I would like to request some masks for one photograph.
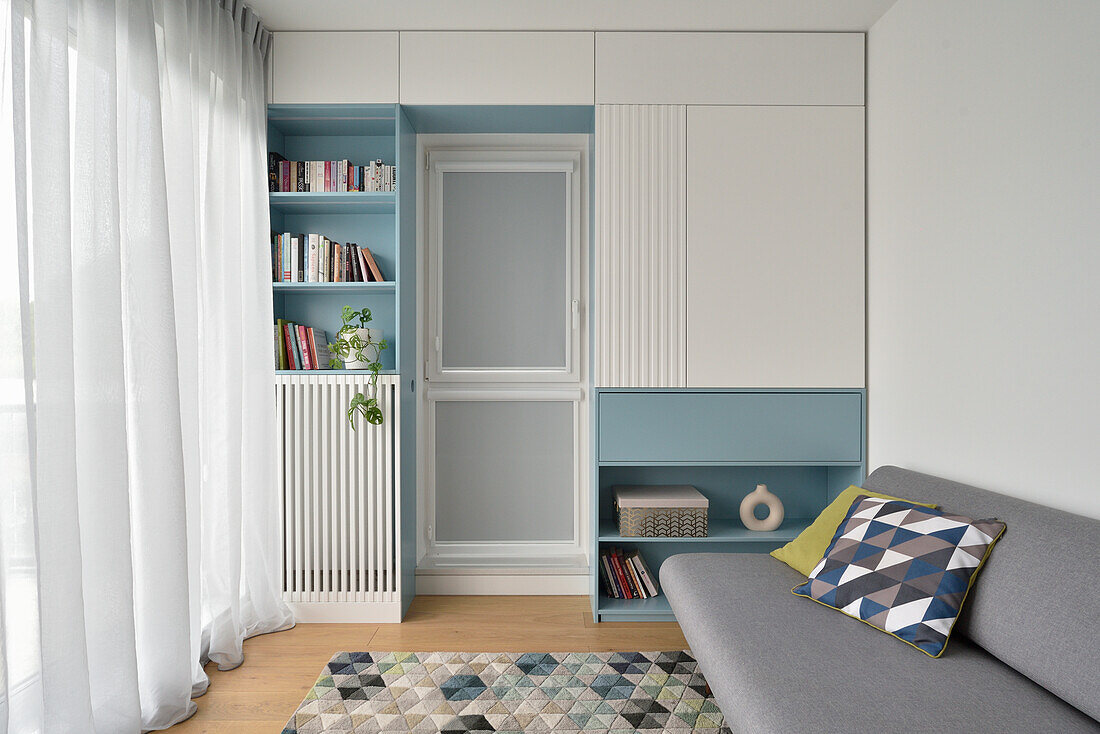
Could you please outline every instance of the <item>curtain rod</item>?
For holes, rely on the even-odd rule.
[[[232,14],[233,18],[244,33],[252,36],[252,42],[260,51],[262,55],[266,58],[271,47],[272,33],[264,26],[260,17],[255,11],[242,0],[218,0],[221,7]]]

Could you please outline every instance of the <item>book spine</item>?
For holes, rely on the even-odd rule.
[[[644,583],[636,563],[637,553],[626,557],[626,563],[632,575],[632,578],[642,597],[647,598],[651,597],[652,595],[647,587]]]
[[[284,337],[285,319],[277,319],[276,326],[275,338],[277,350],[277,369],[284,370],[289,369],[289,364],[287,356],[286,346]]]
[[[629,599],[633,598],[631,591],[623,570],[621,566],[620,559],[617,552],[613,550],[610,559],[621,589],[623,590],[623,599]]]
[[[291,337],[295,355],[295,359],[298,371],[306,369],[305,363],[303,358],[301,346],[299,339],[297,324],[291,324]]]
[[[299,337],[299,341],[303,355],[303,360],[305,364],[305,368],[309,370],[314,370],[318,369],[315,355],[311,348],[309,340],[309,330],[307,326],[298,325]]]
[[[313,282],[313,260],[315,252],[313,248],[313,239],[312,234],[303,234],[303,244],[305,251],[305,282]]]
[[[633,594],[635,599],[645,599],[646,595],[642,593],[638,586],[638,582],[634,577],[634,573],[630,569],[630,563],[623,551],[619,550],[619,562],[623,569],[623,573],[626,574],[626,581],[630,586],[630,593]]]
[[[614,581],[613,576],[608,559],[607,554],[603,553],[600,557],[601,567],[605,583],[608,596],[612,598],[621,598],[617,585]]]
[[[610,582],[604,565],[602,555],[599,564],[599,574],[602,587],[605,595],[611,598],[614,598],[614,593],[612,592]]]
[[[291,282],[290,257],[290,243],[288,233],[281,233],[279,237],[280,245],[280,265],[282,272],[281,282]]]
[[[311,358],[312,370],[323,369],[323,366],[319,364],[317,349],[315,342],[315,329],[306,327],[305,330],[305,338],[307,342]]]
[[[313,343],[316,347],[316,352],[319,362],[323,369],[330,368],[329,364],[332,354],[328,347],[327,337],[327,333],[321,329],[311,329]]]
[[[644,560],[640,554],[636,554],[632,556],[632,562],[634,563],[639,574],[648,591],[650,596],[657,596],[659,592],[659,586],[656,580],[650,572]]]
[[[339,190],[342,192],[347,192],[348,190],[347,170],[348,162],[347,160],[341,160],[339,168],[340,172],[340,186]]]
[[[307,248],[307,239],[305,234],[298,234],[296,237],[298,244],[297,272],[298,282],[305,282],[306,278],[307,259],[308,255]]]
[[[365,258],[372,276],[376,282],[384,282],[384,278],[369,248],[365,247],[363,249]]]
[[[279,192],[279,184],[280,162],[284,158],[278,153],[273,151],[268,153],[268,177],[269,191],[274,192]]]
[[[305,170],[305,164],[302,162],[295,162],[295,190],[298,192],[306,192],[307,190]]]
[[[617,557],[624,574],[628,586],[631,592],[632,598],[642,598],[642,595],[636,584],[633,576],[630,570],[629,562],[627,560],[623,552],[620,548],[617,552]]]
[[[285,343],[285,347],[287,358],[287,370],[297,370],[291,328],[292,325],[288,322],[280,320],[283,326],[283,336]]]
[[[350,264],[352,272],[352,280],[355,282],[364,282],[359,266],[359,258],[358,254],[359,250],[357,244],[352,243],[349,247],[350,250],[349,255]]]
[[[370,275],[369,271],[363,251],[363,249],[356,246],[356,254],[359,261],[359,265],[362,276],[362,282],[370,282],[374,280]]]
[[[300,282],[298,273],[299,243],[299,238],[295,235],[290,235],[291,271],[291,282]]]

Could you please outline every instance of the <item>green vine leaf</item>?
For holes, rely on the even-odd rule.
[[[366,368],[370,373],[368,385],[369,396],[357,392],[351,399],[347,412],[347,416],[353,430],[357,430],[356,417],[360,416],[370,424],[381,425],[384,421],[384,415],[377,401],[377,380],[382,368],[381,354],[389,345],[385,339],[375,343],[371,341],[369,331],[365,342],[358,332],[361,329],[368,329],[367,324],[372,321],[372,314],[369,308],[358,310],[346,305],[342,309],[343,325],[337,333],[335,342],[328,346],[333,355],[329,361],[330,368],[336,369],[350,361],[367,362]],[[369,361],[365,350],[373,345],[375,349],[374,358]]]

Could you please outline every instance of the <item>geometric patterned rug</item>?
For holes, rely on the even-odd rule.
[[[591,733],[661,732],[730,734],[693,657],[686,651],[663,652],[557,653],[342,652],[334,656],[283,730],[283,734],[319,734],[383,732],[513,733],[569,731]]]

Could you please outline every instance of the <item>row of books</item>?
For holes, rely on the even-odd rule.
[[[600,552],[600,571],[605,593],[611,598],[622,599],[643,599],[655,597],[659,592],[659,586],[656,577],[650,571],[644,560],[637,550],[625,552],[618,548],[607,548]]]
[[[293,323],[283,319],[278,319],[275,325],[275,358],[276,370],[306,370],[329,369],[329,360],[332,356],[328,347],[327,334],[324,330]]]
[[[384,164],[380,158],[365,165],[355,165],[348,160],[322,161],[289,161],[278,153],[270,152],[268,161],[269,167],[269,192],[388,192],[396,190],[396,166]]]
[[[314,283],[333,282],[385,282],[379,266],[369,249],[353,243],[338,243],[316,233],[307,234],[286,232],[280,233],[273,232],[271,249],[273,282]]]

